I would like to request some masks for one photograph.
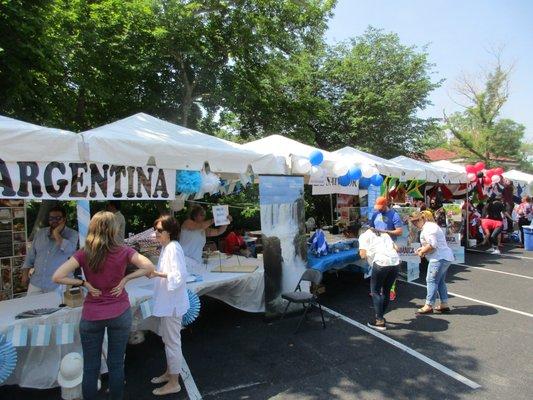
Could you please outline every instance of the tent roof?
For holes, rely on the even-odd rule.
[[[451,162],[447,160],[441,160],[439,161],[431,162],[431,164],[440,168],[441,167],[461,173],[465,173],[465,168],[463,165]]]
[[[80,161],[79,146],[81,143],[81,136],[73,132],[36,125],[0,115],[0,159],[7,162],[27,161],[46,162],[56,161],[63,162]]]
[[[391,160],[407,167],[414,167],[422,169],[425,171],[425,178],[421,178],[429,182],[452,183],[454,184],[467,182],[466,172],[461,172],[440,166],[436,166],[432,164],[402,156],[397,156]]]
[[[352,147],[347,146],[332,153],[355,164],[368,164],[376,167],[381,174],[388,176],[400,177],[403,176],[407,179],[424,179],[422,169],[414,166],[405,166],[390,160],[385,159],[357,149]]]
[[[527,183],[525,184],[529,185],[533,183],[533,175],[516,170],[511,170],[504,172],[502,175],[506,178],[512,181],[518,181],[522,183]]]
[[[206,161],[213,172],[230,173],[245,173],[250,165],[255,173],[282,173],[283,166],[275,156],[258,153],[245,149],[241,145],[174,124],[143,113],[139,113],[123,119],[82,133],[86,152],[85,156],[88,161],[129,165],[147,165],[152,156],[158,167],[169,169],[202,170]]]
[[[322,152],[324,156],[324,160],[322,166],[326,171],[331,172],[334,164],[338,159],[333,153],[314,147],[280,135],[270,135],[270,136],[247,143],[243,145],[244,148],[264,154],[272,154],[284,157],[288,166],[292,165],[292,159],[304,158],[308,158],[312,152],[318,150]]]

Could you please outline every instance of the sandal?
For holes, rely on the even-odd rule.
[[[426,309],[422,308],[419,308],[416,313],[417,315],[432,314],[433,312],[433,308]]]
[[[162,396],[170,394],[177,393],[181,391],[181,386],[178,384],[176,387],[164,389],[166,387],[164,386],[153,390],[152,393],[157,396]]]
[[[434,308],[434,311],[438,313],[448,313],[452,310],[448,307],[439,307],[441,306]]]
[[[171,379],[167,376],[163,375],[161,376],[152,378],[151,381],[152,384],[159,384],[168,382]]]

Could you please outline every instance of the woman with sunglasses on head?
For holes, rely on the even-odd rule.
[[[413,224],[421,231],[420,236],[421,247],[415,251],[418,256],[427,258],[429,262],[427,269],[427,295],[425,305],[417,310],[417,314],[428,314],[435,312],[445,313],[449,312],[447,287],[445,281],[447,271],[449,267],[454,260],[453,252],[446,242],[446,238],[442,229],[423,212],[419,212],[414,214],[410,219]],[[435,308],[437,293],[440,299],[440,305]]]
[[[182,362],[181,339],[182,317],[188,310],[190,306],[186,288],[187,271],[184,253],[181,246],[178,242],[180,231],[178,223],[171,215],[164,215],[157,219],[154,224],[157,239],[162,246],[161,252],[157,266],[151,277],[155,277],[153,315],[160,318],[159,332],[164,342],[167,362],[167,369],[161,376],[153,378],[151,382],[155,384],[166,383],[161,387],[153,390],[153,395],[165,395],[180,392],[179,376],[181,369]]]
[[[116,242],[118,227],[113,213],[101,211],[92,216],[84,248],[79,250],[54,273],[53,278],[54,283],[84,287],[89,291],[85,298],[79,327],[83,353],[83,373],[82,390],[84,399],[89,400],[97,398],[97,383],[100,372],[103,338],[107,329],[108,338],[108,351],[107,364],[109,371],[109,390],[111,399],[118,400],[123,398],[124,386],[124,357],[132,323],[132,316],[129,299],[125,287],[126,283],[133,278],[149,275],[154,271],[154,266],[147,258],[137,253],[134,249]],[[68,277],[78,266],[82,268],[86,280]],[[126,267],[129,262],[140,268],[125,276]]]
[[[225,232],[228,226],[224,225],[216,228],[210,227],[215,223],[213,219],[206,220],[206,212],[202,206],[194,205],[189,212],[189,217],[182,223],[180,238],[179,242],[182,247],[185,256],[200,264],[202,263],[202,252],[206,242],[206,237],[213,237],[218,236]],[[232,220],[231,216],[228,216],[230,223]]]

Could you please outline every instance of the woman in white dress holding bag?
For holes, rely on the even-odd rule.
[[[153,390],[153,395],[165,395],[180,392],[179,376],[182,364],[181,339],[182,317],[190,308],[186,287],[187,272],[185,258],[182,248],[178,242],[179,234],[179,224],[171,215],[165,215],[156,220],[154,226],[156,233],[156,237],[162,246],[161,254],[156,269],[152,275],[155,279],[154,288],[154,298],[153,315],[160,318],[159,333],[164,341],[167,364],[167,370],[161,376],[153,378],[151,382],[155,384],[166,383],[161,387]]]

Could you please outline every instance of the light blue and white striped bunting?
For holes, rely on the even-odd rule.
[[[48,346],[50,342],[51,329],[51,325],[35,325],[32,327],[31,342],[31,346]]]
[[[71,323],[61,324],[56,326],[56,345],[63,345],[70,344],[74,342],[74,338],[75,324]]]
[[[24,326],[20,325],[15,325],[8,331],[7,336],[7,341],[12,343],[13,347],[19,347],[26,346],[27,342],[28,334],[28,328]]]

